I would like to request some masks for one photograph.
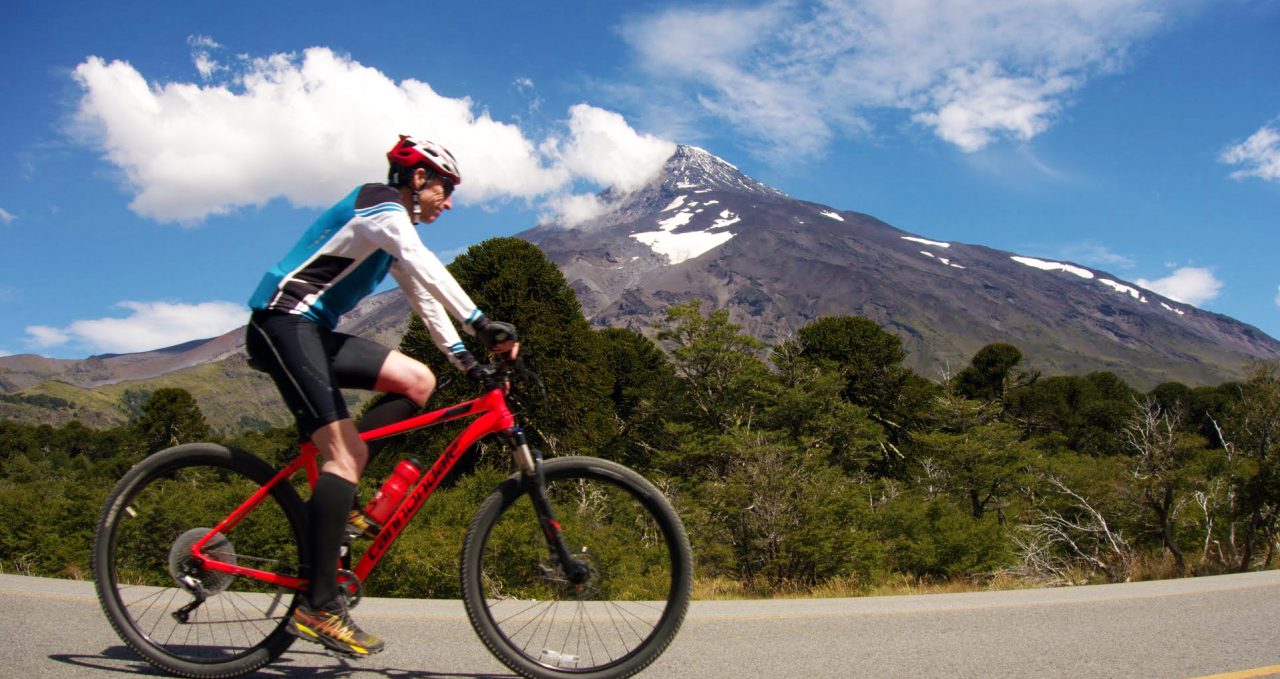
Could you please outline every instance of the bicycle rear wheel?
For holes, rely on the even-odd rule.
[[[190,444],[155,453],[129,471],[110,494],[98,521],[93,550],[93,569],[99,600],[111,624],[128,646],[157,668],[185,677],[234,677],[252,672],[279,656],[294,640],[284,627],[295,604],[296,593],[256,580],[198,568],[191,556],[191,547],[273,477],[276,470],[251,454],[211,444]],[[301,551],[305,514],[299,495],[286,483],[279,483],[266,499],[225,535],[214,535],[205,548],[221,561],[297,577],[304,556]]]
[[[473,626],[487,647],[506,665],[524,676],[541,679],[571,677],[597,679],[632,676],[654,661],[667,647],[681,626],[689,601],[692,578],[691,552],[683,525],[665,497],[643,477],[621,465],[600,459],[567,457],[544,462],[545,489],[572,557],[586,564],[590,574],[585,584],[570,583],[547,542],[531,502],[521,502],[533,483],[517,474],[506,480],[479,508],[465,538],[462,561],[463,600]]]

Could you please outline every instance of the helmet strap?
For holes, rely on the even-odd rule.
[[[387,184],[396,188],[408,188],[412,197],[413,212],[415,224],[420,214],[419,194],[424,190],[432,178],[439,174],[422,163],[411,168],[393,165],[389,170]],[[415,188],[413,182],[413,178],[419,168],[424,169],[426,173],[424,177],[425,181],[421,187]]]

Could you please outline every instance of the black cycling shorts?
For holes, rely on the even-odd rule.
[[[253,312],[247,329],[246,348],[251,365],[271,376],[296,420],[300,436],[306,441],[317,428],[350,417],[341,388],[373,390],[382,366],[391,350],[371,340],[332,331],[303,316],[285,312],[257,310]]]

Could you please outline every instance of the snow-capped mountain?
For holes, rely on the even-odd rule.
[[[867,215],[795,199],[744,175],[734,166],[701,149],[682,145],[648,186],[619,200],[610,212],[573,228],[547,224],[522,233],[561,267],[594,324],[648,330],[670,304],[694,298],[705,300],[704,309],[728,308],[734,321],[762,340],[776,341],[824,315],[865,315],[902,338],[911,366],[930,379],[963,368],[978,349],[991,342],[1007,342],[1021,348],[1027,364],[1050,374],[1077,374],[1097,370],[1111,370],[1136,386],[1148,388],[1167,380],[1209,385],[1240,377],[1248,358],[1280,359],[1280,343],[1252,326],[1162,297],[1106,272],[1068,262],[1048,261],[970,244],[945,242],[899,230]]]

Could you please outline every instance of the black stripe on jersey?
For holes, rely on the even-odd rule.
[[[359,210],[383,203],[389,202],[400,203],[401,199],[399,190],[385,184],[364,184],[355,200],[354,209]]]
[[[303,300],[308,296],[322,291],[355,262],[353,258],[328,255],[320,255],[305,267],[293,274],[283,285],[281,299],[272,307],[279,308],[290,308]]]

